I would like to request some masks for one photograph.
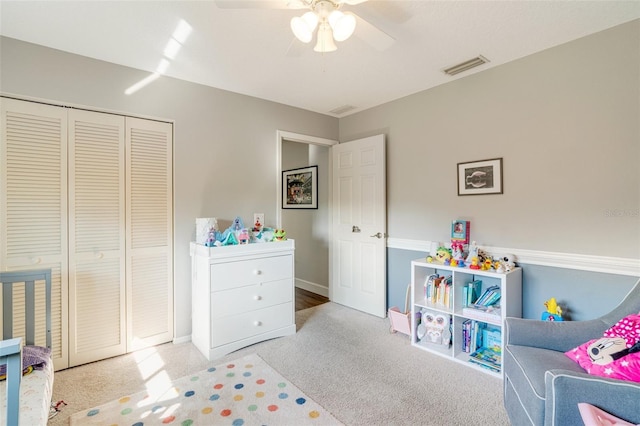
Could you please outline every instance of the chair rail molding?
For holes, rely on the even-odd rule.
[[[515,255],[517,264],[527,264],[572,269],[629,276],[640,276],[640,259],[612,257],[568,253],[539,251],[533,250],[486,246],[479,246],[491,256],[499,256],[507,253]],[[429,253],[432,241],[391,238],[387,238],[387,248],[417,251]]]

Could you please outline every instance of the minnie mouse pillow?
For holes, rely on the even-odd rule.
[[[590,374],[617,379],[640,382],[640,314],[633,314],[622,319],[612,327],[606,330],[602,338],[591,340],[565,353],[570,358],[576,362]]]

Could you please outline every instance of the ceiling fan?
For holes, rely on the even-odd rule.
[[[291,29],[297,40],[308,44],[313,38],[313,33],[317,29],[316,44],[313,51],[325,53],[337,50],[336,41],[340,42],[348,39],[354,32],[360,38],[379,50],[384,50],[392,45],[395,39],[361,17],[350,11],[341,12],[342,6],[354,6],[366,2],[367,0],[257,0],[250,1],[237,0],[215,0],[219,8],[247,8],[270,9],[307,9],[308,11],[302,15],[291,19]]]

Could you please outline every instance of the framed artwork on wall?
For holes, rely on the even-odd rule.
[[[458,196],[466,195],[503,194],[502,162],[502,158],[486,160],[461,163],[457,163],[457,168]]]
[[[318,188],[317,175],[318,165],[302,168],[287,170],[282,172],[282,209],[318,209]]]

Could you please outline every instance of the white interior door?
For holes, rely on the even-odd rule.
[[[331,261],[331,301],[381,317],[386,317],[386,190],[385,145],[384,134],[336,145],[332,147],[332,223],[333,231]]]

